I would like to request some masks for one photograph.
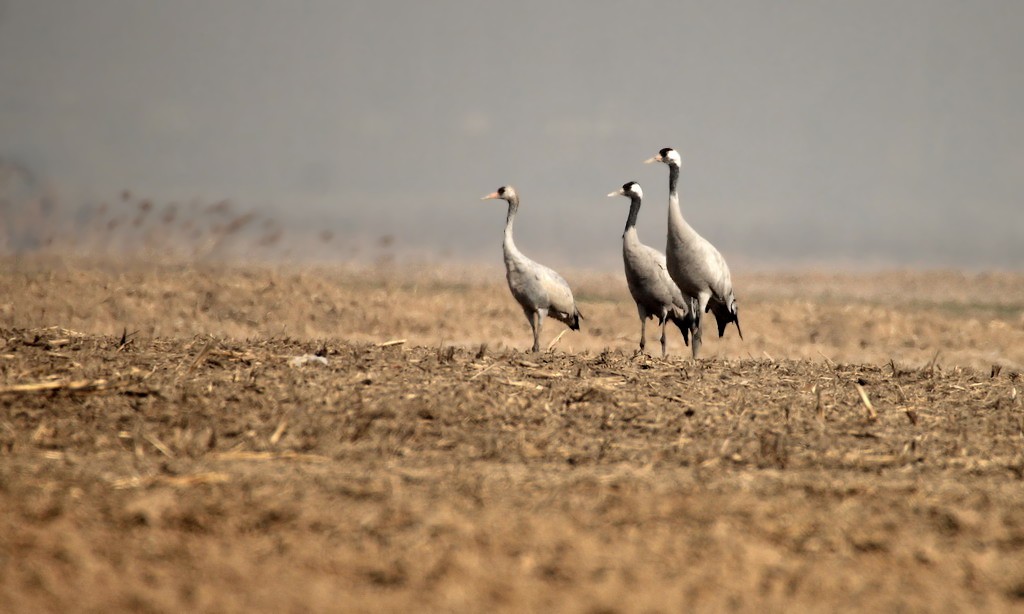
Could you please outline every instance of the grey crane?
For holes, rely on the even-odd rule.
[[[723,337],[727,325],[733,321],[742,340],[742,333],[738,317],[738,310],[728,266],[725,260],[716,248],[693,229],[682,216],[679,205],[678,184],[681,162],[679,153],[671,148],[663,148],[645,163],[661,162],[669,166],[669,197],[666,260],[669,273],[684,295],[691,298],[691,313],[694,319],[691,348],[695,358],[701,344],[702,314],[712,311],[718,326],[719,337]]]
[[[503,250],[509,288],[529,321],[533,332],[533,352],[539,352],[539,339],[544,317],[548,315],[564,323],[572,330],[579,330],[579,321],[582,317],[577,307],[570,286],[557,272],[528,258],[519,251],[513,240],[513,225],[519,204],[519,198],[514,188],[507,185],[481,199],[500,199],[508,202],[508,211],[504,233]]]
[[[636,304],[641,324],[641,330],[639,346],[642,353],[645,349],[647,320],[652,317],[657,318],[661,331],[662,357],[667,355],[667,344],[666,326],[670,320],[680,329],[685,343],[689,345],[688,335],[693,323],[689,303],[668,273],[665,256],[657,250],[640,242],[636,227],[636,223],[643,196],[642,187],[633,180],[624,184],[619,190],[609,193],[608,197],[625,196],[630,199],[630,207],[623,235],[623,260],[628,288]]]

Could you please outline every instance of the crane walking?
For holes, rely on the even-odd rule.
[[[732,285],[730,272],[725,260],[716,248],[693,229],[682,216],[679,205],[678,184],[681,162],[680,154],[672,148],[664,148],[656,155],[644,162],[649,163],[660,162],[669,166],[669,197],[666,257],[668,271],[684,295],[691,299],[691,313],[694,319],[691,348],[695,358],[701,344],[701,331],[702,315],[710,310],[717,321],[719,336],[723,336],[727,325],[733,321],[742,340],[742,333],[739,322],[737,304]]]
[[[539,340],[544,317],[548,315],[564,323],[572,330],[579,330],[579,321],[582,317],[577,307],[570,286],[557,272],[528,258],[519,251],[513,240],[513,224],[519,205],[519,198],[514,188],[507,185],[481,199],[498,199],[507,201],[508,209],[503,242],[504,259],[510,291],[522,308],[531,326],[533,333],[533,352],[539,352]]]
[[[618,190],[608,194],[609,197],[624,196],[630,198],[630,207],[623,236],[623,258],[627,285],[636,305],[641,323],[641,330],[639,346],[642,353],[645,349],[647,320],[652,317],[657,318],[661,331],[662,357],[667,355],[667,341],[666,326],[670,320],[680,329],[685,343],[689,345],[688,335],[694,323],[689,307],[690,301],[686,299],[668,273],[665,256],[657,250],[640,242],[636,227],[636,223],[643,197],[643,190],[637,182],[629,181]]]

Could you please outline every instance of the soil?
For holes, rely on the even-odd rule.
[[[736,279],[745,339],[706,335],[701,359],[694,361],[673,330],[667,358],[635,353],[640,325],[621,276],[574,272],[569,275],[585,318],[578,334],[548,320],[542,342],[552,350],[532,355],[529,326],[504,286],[500,270],[197,265],[7,259],[0,273],[0,538],[0,605],[4,611],[669,611],[1024,610],[1024,275],[938,272],[757,274]],[[659,351],[654,326],[649,326],[648,350]]]

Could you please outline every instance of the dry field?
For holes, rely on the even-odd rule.
[[[673,330],[668,359],[634,355],[639,324],[620,276],[567,272],[584,314],[583,331],[562,336],[550,352],[529,355],[529,326],[509,295],[500,270],[135,264],[35,258],[3,261],[0,284],[0,611],[584,611],[1024,611],[1024,276],[1013,274],[909,273],[748,275],[737,280],[745,340],[705,338],[706,357],[694,363]],[[564,327],[549,321],[543,341],[548,344]]]

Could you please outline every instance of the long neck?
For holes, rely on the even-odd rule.
[[[635,227],[638,215],[641,205],[641,198],[631,194],[631,204],[624,231],[624,234]]]
[[[508,208],[506,224],[504,231],[504,241],[503,246],[507,256],[510,253],[517,253],[513,238],[513,231],[514,221],[519,205],[518,197],[514,197],[508,201]]]
[[[670,164],[669,167],[670,172],[669,177],[669,194],[671,203],[677,206],[679,202],[678,189],[678,183],[680,172],[679,166],[675,164]]]
[[[668,227],[670,237],[675,236],[679,236],[689,230],[692,231],[682,216],[679,204],[678,183],[680,170],[678,166],[670,163],[669,190]]]

